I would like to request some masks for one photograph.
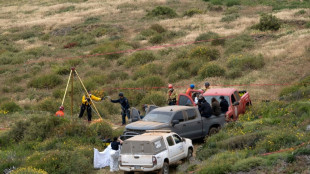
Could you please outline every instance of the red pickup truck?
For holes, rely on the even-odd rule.
[[[238,91],[237,89],[231,88],[211,88],[213,89],[209,89],[204,93],[200,90],[191,90],[190,92],[191,96],[188,95],[184,93],[179,94],[177,102],[177,105],[196,106],[195,99],[196,94],[203,94],[204,98],[211,104],[211,100],[214,96],[220,103],[220,96],[224,96],[224,98],[228,101],[229,107],[227,112],[226,113],[226,119],[227,121],[234,120],[234,121],[238,119],[239,114],[241,114],[245,113],[246,107],[246,106],[251,105],[251,102],[250,97],[248,92],[244,91]]]

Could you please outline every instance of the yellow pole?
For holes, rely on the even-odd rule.
[[[98,111],[96,107],[89,94],[88,93],[88,92],[81,79],[76,70],[74,70],[76,74],[84,89],[86,93],[90,99],[94,106],[96,113],[100,118],[102,120],[103,120]]]
[[[74,90],[73,86],[74,74],[72,74],[71,79],[71,121],[73,118],[73,94]],[[73,66],[71,69],[71,73],[73,71],[75,71],[75,69]]]
[[[71,69],[70,73],[67,83],[67,84],[63,98],[61,106],[63,106],[66,94],[68,87],[71,75],[72,75],[72,71]]]

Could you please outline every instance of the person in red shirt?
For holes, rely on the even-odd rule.
[[[59,109],[56,113],[55,116],[60,117],[64,117],[64,113],[63,110],[64,112],[64,107],[62,106],[61,105]]]

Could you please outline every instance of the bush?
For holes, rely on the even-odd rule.
[[[59,104],[59,103],[54,100],[56,99],[50,98],[45,98],[44,100],[39,103],[37,107],[39,111],[47,111],[53,113],[54,113],[58,110]]]
[[[132,78],[135,80],[139,78],[140,78],[152,75],[159,75],[163,74],[163,69],[161,65],[154,64],[150,63],[152,64],[147,64],[140,67],[135,71]]]
[[[256,25],[253,27],[262,31],[271,30],[276,31],[280,29],[281,25],[280,19],[279,19],[275,16],[274,16],[271,14],[267,15],[269,14],[262,14],[260,18],[260,22]]]
[[[210,0],[210,3],[214,5],[223,5],[223,4],[222,0]]]
[[[206,62],[218,59],[220,57],[220,53],[219,50],[203,46],[198,46],[191,50],[190,56],[194,58],[197,58],[203,60],[205,62]]]
[[[10,174],[48,174],[47,172],[41,169],[37,169],[32,167],[21,167],[23,168],[19,168],[15,170],[14,169],[11,173],[10,171]]]
[[[167,70],[168,74],[176,72],[179,69],[183,69],[185,70],[189,68],[192,63],[190,60],[186,59],[181,59],[179,60],[178,60],[174,62],[173,62],[169,65]]]
[[[133,49],[132,48],[129,44],[128,44],[124,42],[119,40],[114,40],[116,41],[112,41],[104,43],[98,46],[91,51],[91,54],[105,54],[104,57],[111,60],[116,59],[118,59],[124,53],[117,53],[123,50]]]
[[[258,69],[262,68],[265,64],[264,59],[262,55],[256,55],[258,56],[252,55],[244,55],[246,56],[241,55],[239,56],[233,56],[228,60],[227,67],[231,68],[232,69],[249,70]]]
[[[91,45],[96,43],[96,41],[94,37],[89,34],[79,34],[73,37],[69,40],[69,43],[73,44],[77,44],[76,45],[81,47],[82,46],[86,46]]]
[[[208,64],[204,65],[199,71],[198,74],[200,79],[204,79],[208,77],[212,77],[223,76],[225,75],[225,69],[224,69],[220,66],[216,64]]]
[[[168,78],[169,82],[176,82],[183,79],[187,79],[191,77],[191,73],[190,73],[187,71],[183,69],[178,69],[178,70],[172,73],[169,73],[169,74]]]
[[[152,17],[167,18],[173,18],[177,16],[176,12],[172,9],[170,7],[158,6],[156,7],[151,11],[147,13],[147,17]]]
[[[163,78],[159,76],[147,76],[149,77],[145,77],[141,79],[138,79],[137,82],[138,83],[140,87],[160,87],[165,86],[165,82],[161,79]]]
[[[235,21],[238,17],[239,19],[239,14],[237,13],[232,13],[234,14],[224,15],[226,16],[222,17],[221,22],[230,22]]]
[[[250,133],[243,135],[235,136],[219,142],[217,142],[217,147],[223,149],[229,150],[242,149],[250,147],[252,148],[256,146],[256,143],[260,141],[260,139],[264,137],[265,135],[265,133]]]
[[[109,123],[106,122],[102,120],[102,121],[95,123],[90,126],[90,128],[96,132],[100,139],[108,138],[112,138],[110,139],[114,138],[112,137],[111,136],[113,132],[113,130]]]
[[[305,25],[306,28],[310,28],[310,22],[307,22]]]
[[[264,164],[264,159],[259,157],[251,157],[237,161],[232,167],[232,170],[236,172],[242,171],[245,172],[249,172],[251,169],[256,168]]]
[[[151,52],[147,51],[140,51],[142,52],[137,52],[130,56],[125,64],[125,66],[130,67],[140,65],[146,64],[146,63],[154,61],[156,59],[155,55]]]
[[[149,94],[148,94],[141,100],[140,105],[147,104],[153,104],[158,106],[162,106],[166,105],[166,95],[164,93],[158,92],[153,92]]]
[[[152,44],[159,44],[165,42],[166,39],[162,36],[164,35],[158,34],[157,34],[153,36],[149,39],[149,42]]]
[[[160,25],[158,24],[154,24],[152,25],[151,25],[150,29],[156,31],[158,33],[162,33],[166,31],[167,30]]]
[[[84,24],[92,24],[97,23],[101,20],[100,19],[99,17],[91,17],[87,18],[84,22]]]
[[[54,66],[53,69],[56,74],[61,75],[66,75],[70,74],[71,68],[67,66]]]
[[[119,80],[124,80],[129,78],[129,76],[126,72],[120,71],[115,71],[117,72],[112,72],[108,75],[108,79],[107,79],[108,81]]]
[[[252,37],[248,35],[241,35],[237,37],[229,40],[227,41],[225,46],[226,46],[225,54],[229,54],[236,53],[243,51],[245,49],[252,48],[254,45],[254,41]]]
[[[231,69],[226,73],[226,77],[232,79],[234,79],[242,76],[242,69],[237,68],[233,68]]]
[[[219,36],[217,33],[211,32],[206,32],[208,33],[203,33],[198,36],[195,40],[195,42],[202,41],[208,41],[212,39],[216,39],[220,37]]]
[[[226,2],[226,6],[229,7],[236,5],[240,5],[240,3],[241,5],[240,0],[227,0]]]
[[[35,78],[28,83],[28,86],[40,89],[45,88],[51,89],[52,88],[56,87],[56,86],[61,84],[62,83],[62,79],[59,76],[52,74],[48,75],[43,75]]]
[[[202,14],[202,11],[198,9],[190,9],[186,11],[185,11],[183,15],[183,16],[187,16],[191,17],[195,15],[196,14]]]
[[[1,110],[7,111],[10,112],[15,112],[23,110],[21,108],[21,107],[14,102],[12,101],[8,102],[5,102],[1,104]]]

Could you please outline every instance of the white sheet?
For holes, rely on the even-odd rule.
[[[103,152],[99,152],[98,149],[94,148],[94,168],[98,169],[103,168],[110,165],[110,152],[112,149],[111,150],[111,145],[109,145]]]

